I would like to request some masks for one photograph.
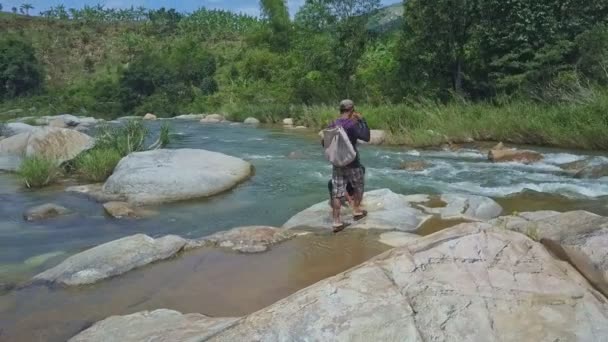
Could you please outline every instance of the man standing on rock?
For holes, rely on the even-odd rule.
[[[358,139],[369,143],[370,139],[370,130],[365,120],[361,114],[355,111],[355,107],[353,101],[349,100],[343,100],[340,104],[340,117],[331,124],[328,128],[342,127],[348,136],[349,140],[356,152],[356,158],[349,164],[343,167],[333,166],[332,179],[332,195],[333,229],[335,233],[341,231],[346,227],[345,223],[341,221],[340,213],[341,205],[341,199],[346,197],[347,185],[351,185],[353,189],[353,193],[354,207],[352,208],[355,222],[367,216],[367,211],[361,209],[361,203],[363,198],[364,188],[364,180],[365,170],[360,161],[357,145]]]

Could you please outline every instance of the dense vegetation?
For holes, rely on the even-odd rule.
[[[271,122],[290,116],[309,126],[323,126],[334,112],[333,105],[340,99],[349,97],[360,103],[373,126],[391,131],[393,141],[421,145],[472,139],[498,139],[516,142],[591,148],[608,148],[608,2],[601,0],[514,0],[507,2],[495,0],[408,0],[403,3],[404,19],[395,5],[381,10],[378,0],[307,0],[297,13],[288,13],[284,0],[261,0],[262,18],[255,18],[223,11],[201,9],[187,15],[174,10],[108,9],[101,6],[70,9],[60,6],[41,12],[41,18],[9,14],[0,15],[3,30],[0,42],[0,116],[50,114],[64,112],[108,118],[150,112],[166,117],[189,112],[223,112],[235,120],[252,115]]]

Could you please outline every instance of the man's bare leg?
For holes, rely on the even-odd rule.
[[[355,216],[363,213],[361,206],[363,195],[363,193],[359,191],[355,191],[354,196],[354,202],[353,213]]]
[[[334,227],[336,227],[342,225],[340,214],[341,205],[342,205],[340,198],[332,198],[332,205],[333,223]]]

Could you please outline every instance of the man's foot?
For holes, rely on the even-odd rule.
[[[364,210],[360,211],[362,212],[354,213],[354,219],[355,221],[359,221],[364,218],[368,215],[368,212]]]
[[[333,228],[333,232],[336,233],[343,231],[344,229],[350,225],[351,224],[344,223],[340,223],[338,224],[334,224],[332,228]]]

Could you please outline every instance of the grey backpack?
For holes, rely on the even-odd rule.
[[[323,130],[323,139],[325,150],[325,155],[332,165],[339,167],[343,167],[348,165],[356,159],[357,154],[344,129],[340,126]]]

